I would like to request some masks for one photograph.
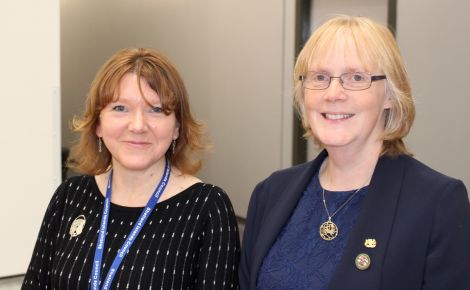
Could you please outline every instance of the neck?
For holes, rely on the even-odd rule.
[[[165,165],[165,159],[144,171],[134,171],[124,168],[116,163],[113,167],[112,191],[111,202],[120,205],[131,207],[142,207],[146,205],[150,197],[153,193],[164,173]]]
[[[324,189],[335,191],[344,191],[357,189],[368,185],[371,179],[374,170],[381,152],[382,142],[379,144],[374,144],[377,146],[372,146],[358,150],[346,150],[343,148],[325,148],[328,152],[328,157],[324,162],[320,171],[320,181]]]

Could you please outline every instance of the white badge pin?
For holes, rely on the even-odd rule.
[[[86,220],[84,215],[79,215],[72,223],[70,229],[69,234],[70,232],[71,237],[75,237],[81,234],[84,228],[86,221]]]
[[[365,247],[370,248],[375,248],[377,244],[376,240],[374,239],[365,239],[364,244]]]

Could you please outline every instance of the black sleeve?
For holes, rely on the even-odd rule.
[[[257,224],[261,220],[256,218],[259,213],[257,206],[258,206],[257,197],[262,191],[264,182],[260,182],[255,188],[251,196],[247,214],[247,218],[244,231],[239,271],[240,287],[241,290],[250,289],[250,280],[251,265],[252,249],[256,240],[256,236],[258,231]]]
[[[240,247],[239,234],[236,218],[230,200],[224,191],[215,186],[209,198],[213,201],[209,204],[208,218],[204,228],[201,252],[199,258],[199,269],[196,286],[197,289],[238,289],[239,285],[237,272],[238,268]]]
[[[436,208],[433,220],[432,234],[427,256],[423,290],[433,290],[444,289],[463,290],[470,289],[470,206],[466,189],[462,182],[453,180],[445,190]]]
[[[38,237],[34,249],[31,260],[24,279],[21,289],[51,289],[51,271],[54,253],[55,243],[57,239],[58,230],[60,225],[65,196],[67,189],[66,183],[64,181],[57,189],[51,199],[42,222]]]

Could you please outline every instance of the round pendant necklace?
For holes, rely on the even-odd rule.
[[[328,220],[322,223],[319,229],[319,233],[321,238],[327,241],[330,241],[334,239],[338,235],[339,231],[337,226],[332,220],[333,217],[350,202],[353,198],[362,188],[357,189],[354,193],[352,193],[348,199],[331,215],[330,214],[327,207],[325,197],[325,191],[322,187],[322,190],[323,204],[327,214],[328,218]]]

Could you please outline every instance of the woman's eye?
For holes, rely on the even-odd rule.
[[[314,75],[314,81],[317,81],[322,82],[327,80],[327,76],[323,74],[318,74]]]
[[[157,106],[156,106],[152,108],[151,111],[156,113],[160,113],[163,112],[162,108]]]
[[[115,107],[114,105],[112,109],[115,111],[120,112],[124,112],[126,110],[124,106],[122,105],[116,105]]]
[[[355,73],[357,74],[353,74],[351,79],[356,82],[359,82],[364,81],[365,77],[361,74]]]

